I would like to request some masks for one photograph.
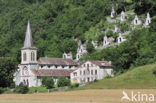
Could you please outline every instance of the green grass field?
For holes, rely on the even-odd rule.
[[[77,89],[156,89],[156,75],[153,74],[153,71],[156,70],[156,63],[148,65],[135,68],[134,68],[130,70],[125,73],[118,76],[116,76],[112,78],[106,78],[95,83],[88,84],[87,86],[79,88]]]

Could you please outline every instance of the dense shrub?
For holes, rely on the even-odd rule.
[[[19,93],[24,94],[28,93],[29,89],[28,86],[24,85],[25,86],[17,86],[14,90],[15,93]]]
[[[79,83],[75,83],[71,84],[70,88],[72,88],[79,87]]]
[[[156,68],[153,72],[154,75],[156,75]]]
[[[1,95],[4,91],[4,89],[0,87],[0,93]]]
[[[0,87],[10,87],[10,86],[13,81],[13,75],[17,67],[17,63],[15,59],[14,58],[6,57],[0,57]]]
[[[87,51],[90,53],[94,51],[94,47],[92,43],[91,42],[90,40],[87,44]]]
[[[15,82],[12,82],[10,86],[10,88],[15,88]]]
[[[108,78],[112,78],[112,76],[108,76],[110,75],[106,76],[105,78],[110,79]]]
[[[70,80],[64,77],[61,77],[59,78],[57,83],[58,87],[70,86]]]
[[[42,81],[42,85],[46,87],[48,89],[50,89],[54,87],[54,82],[52,78],[50,77],[43,77]]]

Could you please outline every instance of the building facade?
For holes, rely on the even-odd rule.
[[[70,74],[72,84],[73,83],[83,83],[94,82],[92,81],[103,79],[105,77],[109,76],[113,76],[114,74],[114,70],[113,70],[111,62],[103,61],[88,61],[84,63],[78,68],[78,69],[74,71]]]

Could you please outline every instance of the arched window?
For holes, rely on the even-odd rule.
[[[34,61],[35,60],[35,56],[34,52],[31,52],[31,61]]]
[[[26,52],[24,52],[23,55],[23,61],[26,61],[27,57],[26,59]]]
[[[138,21],[136,19],[136,25]]]

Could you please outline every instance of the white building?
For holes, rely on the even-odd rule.
[[[104,36],[103,45],[103,47],[106,47],[110,45],[114,40],[115,39],[111,37],[109,38],[106,36]]]
[[[117,15],[116,10],[115,12],[114,7],[112,7],[111,16],[111,18],[115,18]]]
[[[147,15],[144,25],[145,27],[149,26],[149,25],[151,22],[150,14],[148,12]]]
[[[104,61],[100,61],[96,60],[98,61],[88,61],[82,64],[78,69],[74,71],[70,74],[71,82],[74,83],[82,83],[93,82],[95,80],[99,80],[104,78],[105,77],[109,76],[113,76],[114,72],[114,71],[112,67],[111,62]]]
[[[137,14],[132,22],[132,24],[137,25],[141,25],[142,23],[142,21],[138,18]]]
[[[123,21],[125,21],[127,18],[127,16],[125,12],[123,11],[122,10],[120,20]]]
[[[76,56],[76,60],[79,60],[83,55],[83,54],[87,52],[86,48],[86,44],[81,44],[78,48]]]
[[[63,59],[73,59],[72,52],[68,52],[70,53],[63,53]]]
[[[123,36],[120,32],[119,35],[117,39],[118,43],[119,44],[127,40],[126,39],[124,36],[124,34]]]
[[[53,78],[55,83],[57,82],[58,77],[62,77],[70,78],[70,73],[76,69],[77,69],[78,65],[78,64],[71,59],[53,58],[49,58],[45,57],[39,58],[37,61],[37,49],[38,48],[34,47],[32,39],[31,30],[29,20],[28,22],[26,34],[24,45],[23,49],[22,47],[21,50],[21,64],[18,65],[18,69],[15,73],[14,76],[14,80],[16,85],[21,85],[23,84],[28,86],[29,87],[34,87],[41,86],[42,84],[42,77],[48,76],[49,77]]]
[[[114,28],[113,33],[117,33],[121,32],[120,28],[115,25],[114,24]]]

